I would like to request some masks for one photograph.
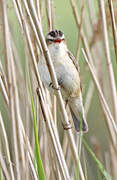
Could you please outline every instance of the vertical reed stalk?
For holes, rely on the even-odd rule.
[[[112,0],[108,0],[108,3],[111,17],[112,27],[113,36],[114,42],[114,47],[116,58],[116,63],[117,61],[117,29],[115,20],[114,9]]]
[[[108,73],[110,86],[111,90],[111,94],[113,105],[114,116],[116,123],[117,121],[117,95],[115,81],[113,69],[110,55],[109,45],[108,36],[107,27],[106,18],[105,11],[104,0],[99,0],[100,10],[102,18],[103,31],[104,41],[105,52],[106,56],[107,66]]]

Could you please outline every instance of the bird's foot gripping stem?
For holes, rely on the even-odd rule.
[[[64,130],[68,130],[72,128],[71,123],[70,122],[66,124],[62,123],[62,125],[64,129]]]
[[[52,82],[49,84],[49,87],[53,88],[55,90],[60,90],[60,87],[55,87]]]

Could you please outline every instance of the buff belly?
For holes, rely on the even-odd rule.
[[[56,74],[58,82],[61,88],[62,95],[63,95],[65,99],[69,97],[69,96],[73,97],[77,96],[78,91],[79,93],[80,87],[80,81],[78,72],[74,66],[73,64],[67,63],[64,64],[63,62],[59,62],[59,63],[54,64]],[[54,91],[52,87],[50,86],[51,82],[51,80],[46,64],[39,64],[39,70],[40,76],[42,81],[51,92],[54,93]]]

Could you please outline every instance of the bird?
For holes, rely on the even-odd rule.
[[[78,63],[75,58],[69,50],[68,50],[66,42],[64,33],[60,30],[54,29],[56,30],[52,30],[47,34],[45,39],[47,44],[48,49],[53,63],[57,79],[60,89],[63,98],[66,103],[69,107],[73,121],[74,126],[77,133],[81,132],[86,133],[88,130],[88,125],[86,120],[85,113],[83,105],[82,90],[80,77],[79,72],[79,67]],[[41,80],[51,93],[54,93],[55,91],[51,81],[50,75],[47,67],[45,59],[43,54],[39,56],[38,68]]]

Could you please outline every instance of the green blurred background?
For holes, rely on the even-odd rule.
[[[87,119],[89,127],[89,131],[85,136],[86,139],[88,143],[91,147],[92,149],[96,154],[97,150],[100,154],[98,154],[101,161],[105,166],[105,153],[110,151],[109,150],[109,138],[107,130],[105,123],[105,118],[101,108],[96,88],[95,87],[93,94],[90,107],[87,115]],[[67,42],[69,50],[74,54],[74,57],[76,55],[76,51],[78,36],[78,29],[76,25],[71,6],[69,1],[67,0],[53,0],[55,17],[55,28],[63,31],[65,35]],[[19,25],[18,25],[16,16],[15,15],[12,4],[11,4],[10,0],[9,1],[8,6],[9,18],[10,26],[12,33],[14,37],[16,47],[17,47],[20,58],[20,62],[22,66],[22,68],[24,68],[25,62],[25,57],[23,41],[22,36]],[[82,82],[83,92],[83,99],[85,105],[85,103],[88,88],[92,79],[88,68],[84,59],[81,50],[80,52],[80,56],[79,60],[80,72]],[[88,179],[93,180],[102,179],[96,167],[95,163],[92,159],[88,152],[86,152],[87,166],[89,166],[90,167],[88,171]],[[3,116],[7,123],[7,119],[8,117],[6,114],[5,107],[1,94],[0,95],[0,108]],[[110,29],[109,39],[110,37],[111,55],[114,66],[114,70],[116,68],[116,64],[112,45],[113,43],[112,38],[111,31]],[[45,36],[48,31],[47,24],[47,20],[45,14],[45,8],[44,10],[43,29]],[[98,0],[95,0],[95,11],[97,15],[97,20],[98,18],[99,11],[98,6]],[[89,17],[88,16],[87,3],[85,3],[84,15],[85,17],[84,18],[88,19]],[[3,64],[4,63],[3,58],[4,60],[4,54],[2,50],[2,44],[0,46],[0,52],[2,60]],[[80,12],[80,9],[78,1],[76,0],[77,8]],[[86,33],[86,38],[88,33],[88,30],[84,25],[84,29]],[[117,71],[115,71],[115,75],[116,81],[117,83]],[[103,63],[104,65],[105,63],[105,58],[104,56]],[[2,43],[2,37],[0,42]],[[106,80],[106,75],[105,77],[105,82]],[[82,43],[81,46],[82,48]]]

